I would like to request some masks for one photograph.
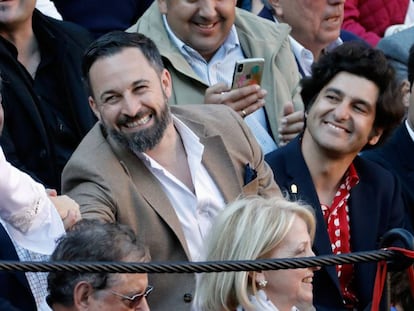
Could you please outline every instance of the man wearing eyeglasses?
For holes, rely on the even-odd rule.
[[[76,273],[64,271],[49,272],[48,285],[49,294],[46,300],[49,306],[55,311],[72,311],[89,310],[110,311],[139,310],[146,311],[150,310],[146,298],[153,291],[153,287],[148,285],[147,274],[119,273]],[[51,257],[51,261],[71,261],[146,262],[150,260],[148,249],[139,241],[131,229],[125,225],[110,223],[102,223],[96,220],[82,220],[76,224],[72,230],[68,232],[66,236],[61,239]]]

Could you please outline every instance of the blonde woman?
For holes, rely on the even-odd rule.
[[[218,216],[210,234],[206,251],[206,260],[249,260],[273,258],[287,258],[315,256],[311,248],[315,230],[315,218],[310,207],[278,197],[267,199],[259,197],[249,197],[234,202],[224,209]],[[250,272],[205,273],[199,276],[196,293],[195,309],[205,311],[280,311],[305,310],[312,306],[312,277],[316,268],[311,268]]]

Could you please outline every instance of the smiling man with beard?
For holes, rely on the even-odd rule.
[[[120,116],[117,125],[120,127],[129,127],[128,123],[135,126],[134,121],[139,125],[143,125],[152,118],[154,118],[154,123],[151,127],[142,129],[131,133],[123,133],[114,129],[110,129],[109,133],[117,142],[125,147],[130,149],[135,153],[141,153],[154,148],[161,140],[167,127],[171,122],[171,113],[167,103],[167,99],[164,93],[164,106],[159,116],[153,114],[149,111],[138,112],[135,116],[131,117],[124,115]],[[105,124],[104,119],[101,123]]]
[[[395,73],[387,61],[383,53],[359,42],[347,42],[320,58],[312,67],[312,76],[303,79],[301,94],[305,104],[306,118],[306,125],[302,134],[286,146],[270,154],[266,159],[276,174],[275,178],[280,187],[292,196],[304,201],[314,207],[317,220],[317,227],[313,248],[316,255],[338,254],[379,249],[381,236],[390,229],[403,226],[404,214],[400,185],[392,174],[374,163],[359,157],[358,153],[367,146],[372,146],[386,139],[392,129],[399,124],[404,112],[404,108],[399,100],[399,89],[395,81]],[[371,264],[326,266],[314,274],[314,303],[317,310],[365,310],[372,299],[376,264]]]
[[[197,105],[182,107],[169,107],[168,101],[172,93],[172,83],[170,73],[164,67],[155,43],[140,33],[112,32],[101,37],[90,46],[85,55],[83,69],[90,88],[90,106],[100,120],[84,139],[69,161],[63,172],[63,191],[79,202],[83,218],[97,218],[107,222],[119,222],[131,226],[148,245],[154,261],[177,261],[200,260],[204,246],[204,239],[218,211],[241,195],[253,195],[272,196],[281,194],[270,169],[264,161],[262,150],[241,117],[230,108],[220,105]],[[190,310],[195,284],[195,277],[191,274],[151,274],[148,281],[157,289],[148,300],[152,310]]]

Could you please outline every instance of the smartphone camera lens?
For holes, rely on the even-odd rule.
[[[239,72],[242,72],[243,68],[243,64],[239,64],[237,68],[238,73]]]

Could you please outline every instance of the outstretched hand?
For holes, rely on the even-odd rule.
[[[81,219],[81,216],[79,206],[74,200],[65,195],[58,196],[56,190],[52,189],[47,189],[47,194],[57,210],[63,222],[65,230],[69,229],[77,222]]]

